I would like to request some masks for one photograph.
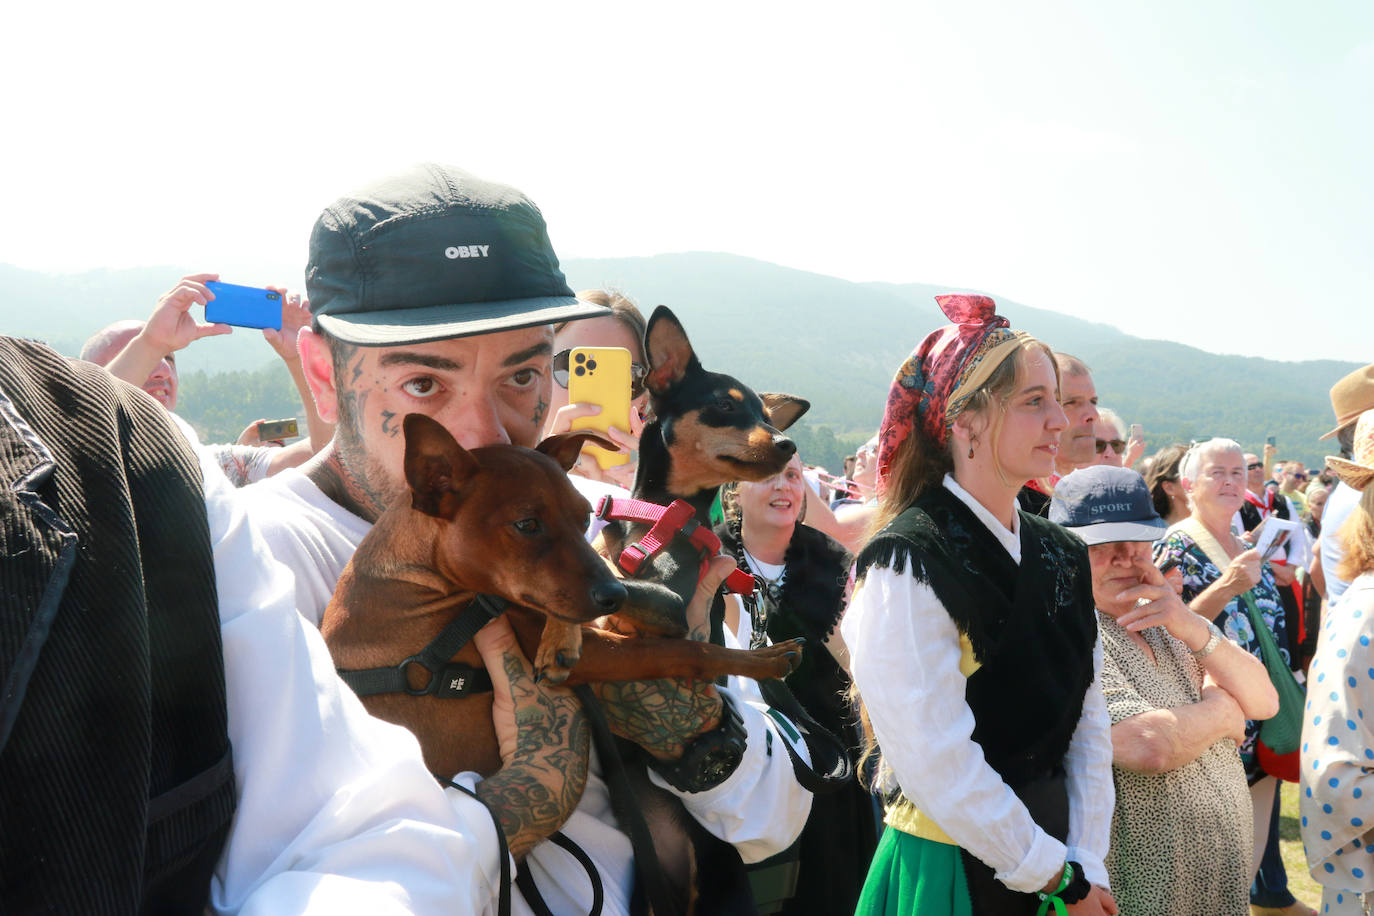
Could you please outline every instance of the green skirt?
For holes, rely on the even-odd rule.
[[[856,910],[856,916],[913,916],[918,913],[933,916],[973,916],[960,847],[919,838],[888,826],[885,830],[871,864]]]

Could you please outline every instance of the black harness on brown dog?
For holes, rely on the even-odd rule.
[[[482,627],[507,609],[509,603],[502,598],[485,594],[477,594],[465,609],[446,625],[439,635],[419,652],[405,659],[395,666],[356,670],[336,669],[341,679],[360,697],[392,693],[403,693],[413,696],[434,696],[440,698],[460,698],[492,690],[492,682],[486,669],[450,661]],[[418,666],[429,675],[426,684],[420,688],[411,687],[408,676],[412,665]]]
[[[360,697],[392,693],[453,699],[493,691],[492,681],[486,669],[450,661],[482,627],[505,611],[510,604],[504,599],[486,594],[477,594],[468,605],[423,649],[394,666],[358,670],[336,669],[341,679]],[[593,892],[592,916],[600,914],[604,900],[604,890],[599,873],[588,855],[560,830],[548,839],[573,855],[587,872]],[[510,883],[508,850],[500,822],[493,813],[500,849],[500,899],[498,905],[498,916],[510,914]],[[553,916],[527,869],[521,869],[516,879],[526,902],[538,916]],[[412,665],[420,666],[429,676],[422,688],[411,687],[408,674]],[[487,805],[476,793],[448,778],[435,774],[441,784],[456,789]],[[581,697],[585,705],[588,697]]]

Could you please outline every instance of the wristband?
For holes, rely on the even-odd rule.
[[[1055,890],[1049,893],[1036,892],[1042,903],[1036,912],[1036,916],[1045,916],[1052,906],[1056,916],[1066,916],[1066,905],[1076,904],[1085,898],[1092,890],[1080,863],[1066,860],[1060,882]]]

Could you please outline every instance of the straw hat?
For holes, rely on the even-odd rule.
[[[1330,398],[1334,414],[1337,419],[1337,427],[1320,437],[1323,440],[1334,437],[1344,428],[1357,420],[1363,412],[1374,408],[1374,363],[1355,371],[1342,378],[1330,390]]]
[[[1374,480],[1374,408],[1361,413],[1356,423],[1352,461],[1336,457],[1327,457],[1326,466],[1344,482],[1356,490],[1362,490]]]

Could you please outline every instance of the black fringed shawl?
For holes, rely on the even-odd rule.
[[[1086,546],[1071,534],[1044,519],[1020,511],[1021,563],[1017,564],[979,518],[945,486],[937,486],[880,532],[858,556],[859,579],[874,565],[910,574],[931,587],[961,632],[967,636],[980,667],[967,680],[966,699],[977,722],[971,737],[981,745],[988,762],[1013,789],[1060,766],[1081,714],[1084,699],[1094,677],[1092,655],[1097,634]]]

